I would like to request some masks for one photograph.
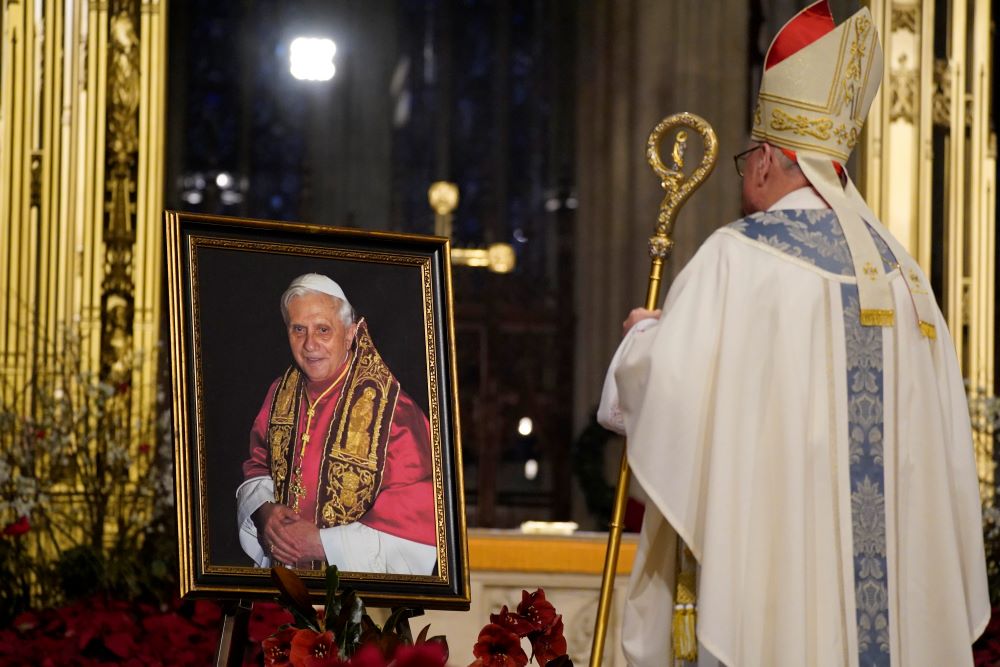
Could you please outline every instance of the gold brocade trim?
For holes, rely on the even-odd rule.
[[[317,504],[317,524],[327,528],[355,521],[371,508],[380,487],[391,423],[400,391],[399,384],[379,355],[368,333],[366,324],[363,320],[358,323],[354,349],[344,387],[337,404],[327,437],[326,455],[320,470],[321,487]]]
[[[771,129],[778,130],[788,130],[802,136],[809,135],[824,141],[830,139],[833,122],[828,118],[810,119],[803,115],[792,116],[776,108],[772,110],[770,125]]]
[[[840,144],[845,143],[849,151],[854,149],[859,137],[859,130],[856,126],[849,129],[844,123],[834,129],[834,134],[837,138],[837,143]]]
[[[854,23],[854,39],[850,47],[850,58],[845,69],[843,78],[840,86],[841,92],[837,102],[832,111],[838,116],[846,103],[852,105],[850,114],[852,118],[857,118],[858,105],[857,95],[860,86],[862,61],[866,54],[864,40],[871,27],[871,21],[865,16],[860,16]]]
[[[283,376],[275,392],[269,414],[268,431],[267,435],[271,474],[275,487],[275,498],[284,504],[288,504],[288,473],[292,453],[290,445],[293,439],[296,422],[297,424],[301,374],[293,367],[289,367]]]
[[[927,338],[932,340],[936,339],[936,329],[934,325],[930,323],[923,321],[919,322],[920,329],[923,335]]]
[[[820,154],[827,155],[839,161],[844,162],[848,159],[849,153],[843,150],[837,150],[828,144],[813,142],[799,141],[794,139],[789,135],[778,136],[775,132],[766,130],[754,129],[750,132],[753,140],[772,143],[777,146],[791,150],[809,150]]]
[[[860,312],[860,321],[863,326],[875,326],[890,327],[894,326],[894,310],[865,309]]]

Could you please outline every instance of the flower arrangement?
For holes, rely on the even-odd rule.
[[[984,541],[989,591],[989,597],[993,605],[991,619],[983,634],[973,645],[974,665],[978,667],[1000,665],[1000,511],[995,504],[995,500],[991,498],[983,506],[983,521]],[[967,382],[967,392],[971,423],[974,431],[993,439],[994,458],[997,454],[998,436],[1000,432],[1000,398],[993,396],[991,391],[981,387],[973,387]]]
[[[128,380],[111,383],[89,368],[87,350],[92,347],[78,326],[65,328],[58,341],[49,341],[39,370],[18,387],[4,377],[0,420],[0,627],[27,609],[41,609],[99,593],[124,600],[146,595],[160,598],[173,587],[174,556],[172,454],[166,394],[159,391],[154,404],[139,406],[139,393]]]
[[[81,599],[58,608],[21,612],[9,626],[0,630],[0,665],[59,665],[88,666],[125,664],[136,665],[167,665],[199,667],[211,663],[219,638],[221,611],[217,603],[205,600],[181,602],[177,600],[161,603],[114,601],[98,595]]]
[[[515,612],[510,612],[505,604],[498,614],[491,614],[490,621],[481,631],[473,652],[476,659],[469,667],[525,667],[533,658],[540,667],[571,667],[573,663],[567,655],[567,643],[564,636],[562,618],[551,603],[546,600],[544,590],[538,588],[533,594],[522,590],[522,599]],[[521,646],[521,639],[527,639],[532,649],[531,659]]]
[[[289,665],[295,667],[351,666],[356,667],[442,667],[448,661],[448,647],[444,636],[427,637],[429,626],[424,627],[415,641],[410,636],[407,624],[403,623],[406,610],[401,608],[396,610],[381,628],[365,613],[362,601],[353,590],[339,591],[339,574],[335,565],[326,569],[327,595],[323,611],[319,614],[311,603],[308,591],[299,577],[293,571],[283,568],[271,568],[272,576],[281,594],[282,602],[291,614],[293,620],[262,641],[264,665]]]
[[[312,605],[305,585],[293,571],[283,568],[271,568],[272,576],[281,594],[281,601],[290,614],[290,620],[261,641],[264,666],[288,665],[292,667],[444,667],[449,657],[448,643],[443,636],[428,637],[429,626],[425,626],[414,641],[410,634],[404,609],[397,609],[380,629],[365,612],[363,603],[353,590],[339,591],[339,574],[335,565],[326,570],[326,600],[322,611],[318,612]],[[533,659],[542,667],[572,667],[563,630],[562,618],[545,598],[544,591],[538,588],[534,593],[522,592],[522,601],[513,613],[504,605],[499,614],[491,614],[489,623],[483,628],[473,649],[474,661],[468,667],[524,667]],[[523,638],[531,645],[531,659],[521,645]]]

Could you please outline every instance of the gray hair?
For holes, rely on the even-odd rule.
[[[280,305],[282,316],[287,328],[289,321],[288,307],[293,298],[309,294],[318,294],[329,298],[333,303],[335,308],[339,306],[338,313],[341,320],[345,327],[351,326],[354,322],[355,313],[353,308],[346,298],[342,299],[331,295],[324,292],[299,285],[292,284],[282,295]]]
[[[801,171],[801,168],[796,161],[790,158],[778,147],[772,145],[773,151],[772,151],[776,158],[777,163],[783,170],[791,172],[796,170]]]

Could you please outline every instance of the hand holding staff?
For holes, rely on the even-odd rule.
[[[649,240],[651,265],[645,309],[654,310],[658,301],[664,263],[673,245],[670,235],[678,210],[713,171],[718,155],[718,144],[715,132],[705,120],[696,115],[686,112],[671,115],[660,122],[652,131],[647,142],[647,161],[660,179],[666,194],[661,203],[654,234]],[[619,554],[624,515],[630,476],[627,453],[623,452],[609,532],[608,543],[589,667],[599,667],[602,660],[613,586]],[[684,129],[677,129],[671,154],[671,168],[666,167],[661,157],[660,145],[664,137],[677,128],[688,128],[701,135],[703,142],[703,159],[689,176],[683,171],[689,133]]]

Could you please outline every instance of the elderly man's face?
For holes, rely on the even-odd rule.
[[[312,382],[332,380],[344,362],[353,340],[356,326],[345,326],[339,315],[340,301],[326,294],[308,293],[292,299],[288,304],[288,337],[292,354],[299,367]]]

